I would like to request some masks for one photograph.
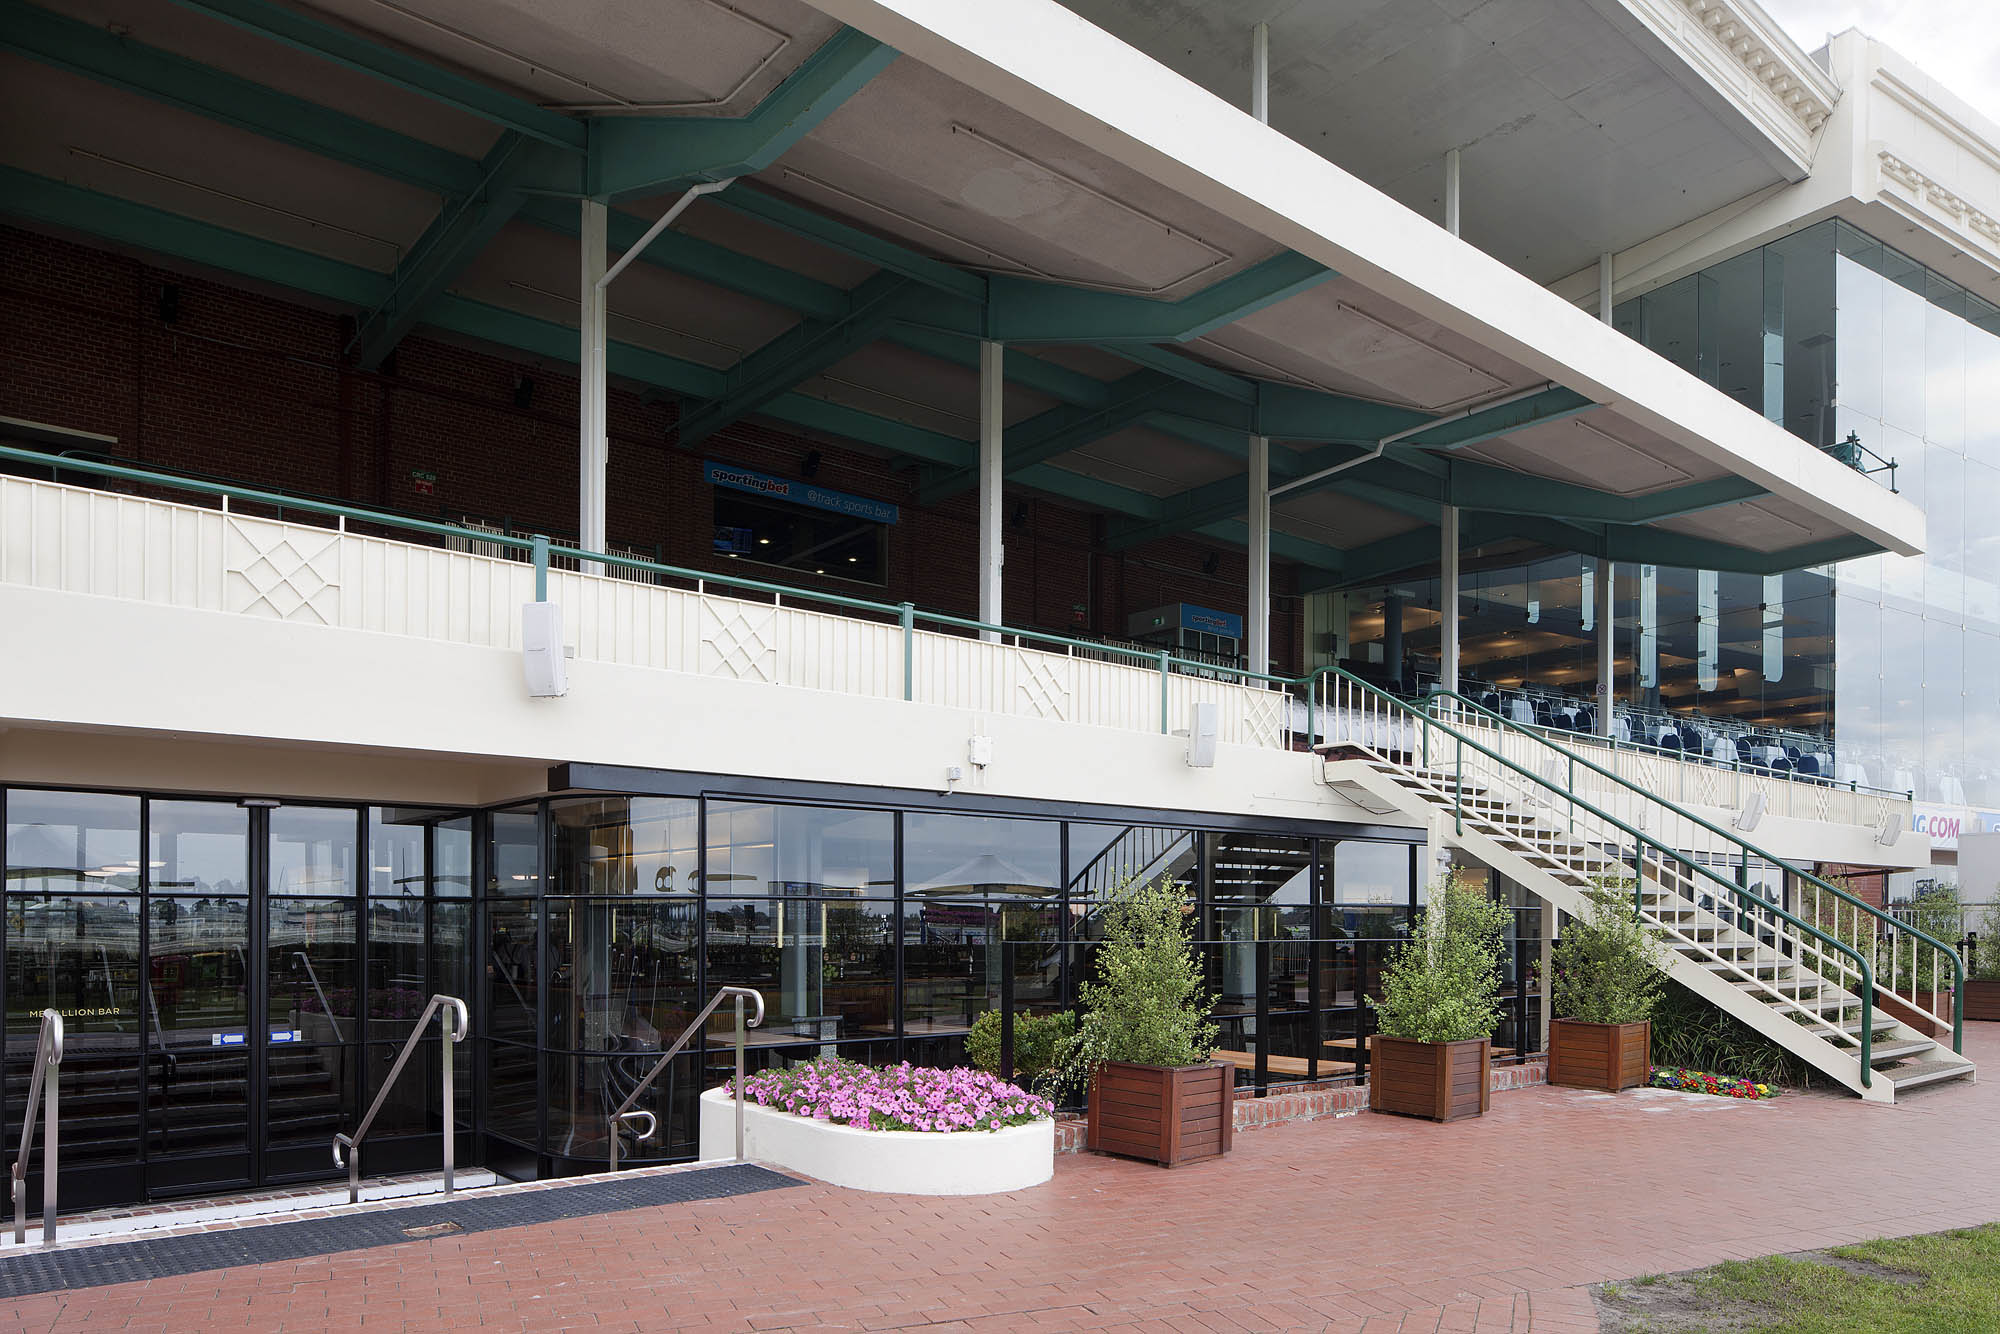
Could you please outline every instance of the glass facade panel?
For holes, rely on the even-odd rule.
[[[1825,222],[1622,303],[1615,325],[1663,356],[1905,495],[1927,513],[1927,553],[1918,557],[1873,556],[1769,577],[1629,564],[1616,567],[1613,638],[1615,737],[1729,762],[1916,793],[1921,800],[2000,807],[2000,763],[1983,740],[2000,670],[1980,656],[2000,626],[2000,420],[2000,310],[1842,221]],[[1461,593],[1463,690],[1517,721],[1586,731],[1595,725],[1598,630],[1586,591],[1600,575],[1595,560],[1547,556],[1516,543],[1467,551]],[[1347,591],[1323,620],[1349,627],[1348,663],[1408,688],[1435,674],[1440,604],[1436,579],[1413,578]],[[1392,611],[1401,627],[1399,663],[1386,622]]]
[[[1839,430],[1898,463],[1897,487],[1927,513],[1928,534],[1924,556],[1871,558],[1837,566],[1840,609],[1836,732],[1842,756],[1870,783],[1914,791],[1919,801],[2000,808],[2000,774],[1990,720],[2000,694],[2000,662],[1991,653],[2000,624],[2000,473],[1994,466],[2000,419],[2000,326],[1989,305],[1843,222],[1836,260]]]
[[[356,815],[351,808],[276,807],[270,815],[270,892],[275,895],[331,895],[356,893],[355,850],[358,831]]]
[[[612,797],[551,802],[554,838],[550,867],[552,878],[549,893],[597,897],[615,895],[656,894],[692,895],[699,892],[698,838],[699,802],[693,799],[630,798]]]
[[[1093,913],[1121,880],[1167,876],[1181,884],[1216,1004],[1223,1052],[1253,1085],[1349,1076],[1365,1067],[1366,995],[1414,899],[1410,846],[1279,833],[688,798],[570,797],[471,816],[414,808],[294,807],[69,793],[0,792],[6,804],[5,987],[9,1071],[21,1075],[43,1005],[63,1009],[73,1036],[65,1088],[92,1099],[91,1133],[70,1141],[81,1166],[124,1174],[111,1194],[130,1200],[326,1175],[325,1143],[385,1087],[372,1171],[422,1165],[441,1124],[435,1094],[445,1058],[459,1075],[457,1117],[507,1172],[584,1171],[621,1135],[628,1160],[685,1159],[695,1151],[698,1095],[733,1067],[729,1011],[635,1103],[660,1118],[655,1134],[612,1117],[716,986],[751,985],[769,997],[766,1023],[748,1036],[751,1070],[832,1055],[868,1062],[960,1063],[970,1026],[1010,998],[1018,1014],[1072,1007],[1102,923]],[[424,1042],[393,1088],[386,1080],[414,1018],[438,991],[472,999],[477,1042],[452,1050]]]
[[[12,894],[48,896],[132,888],[139,884],[139,801],[135,798],[105,794],[16,790],[10,794],[7,809],[7,891]]]

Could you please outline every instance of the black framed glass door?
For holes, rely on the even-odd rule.
[[[469,994],[472,820],[456,812],[157,798],[114,794],[11,789],[5,792],[6,878],[0,914],[6,1030],[1,1126],[16,1143],[43,1009],[61,1012],[68,1036],[62,1075],[62,1202],[68,1210],[332,1177],[331,1136],[354,1127],[431,993]],[[440,1054],[428,1043],[372,1131],[371,1173],[435,1165],[442,1122],[436,1103]],[[471,1123],[470,1043],[458,1048],[462,1125]]]

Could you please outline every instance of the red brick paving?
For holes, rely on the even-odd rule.
[[[1745,1257],[2000,1220],[2000,1157],[1991,1147],[2000,1098],[1990,1083],[1918,1090],[1893,1109],[1829,1095],[1795,1095],[1767,1104],[1657,1099],[1535,1088],[1497,1095],[1486,1118],[1443,1126],[1372,1115],[1297,1123],[1241,1134],[1230,1158],[1171,1170],[1087,1155],[1062,1158],[1051,1185],[1009,1196],[961,1199],[874,1196],[819,1186],[30,1298],[0,1309],[0,1327],[34,1330],[646,1330],[923,1329],[932,1334],[1029,1329],[1211,1334],[1220,1331],[1596,1331],[1583,1284]],[[1969,1025],[1968,1055],[2000,1063],[2000,1025]]]

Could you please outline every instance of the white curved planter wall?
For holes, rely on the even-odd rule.
[[[976,1195],[1015,1191],[1050,1181],[1054,1168],[1054,1120],[1046,1119],[993,1132],[873,1132],[806,1118],[748,1103],[745,1108],[745,1154],[749,1159],[792,1170],[834,1185],[873,1192],[936,1195]],[[714,1089],[701,1095],[699,1156],[703,1161],[735,1157],[735,1102],[725,1089]]]

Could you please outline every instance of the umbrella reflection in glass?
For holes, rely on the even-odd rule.
[[[963,909],[978,913],[977,937],[985,943],[985,988],[989,1001],[999,990],[1003,941],[1013,938],[1045,943],[1055,920],[1049,901],[1060,889],[995,853],[983,853],[907,891],[911,897],[930,899],[958,898],[983,901],[976,908],[970,903]],[[923,928],[926,944],[938,939],[967,944],[966,921],[951,923],[942,915],[950,910],[925,907]],[[1054,954],[1037,961],[1039,966],[1054,967]]]

